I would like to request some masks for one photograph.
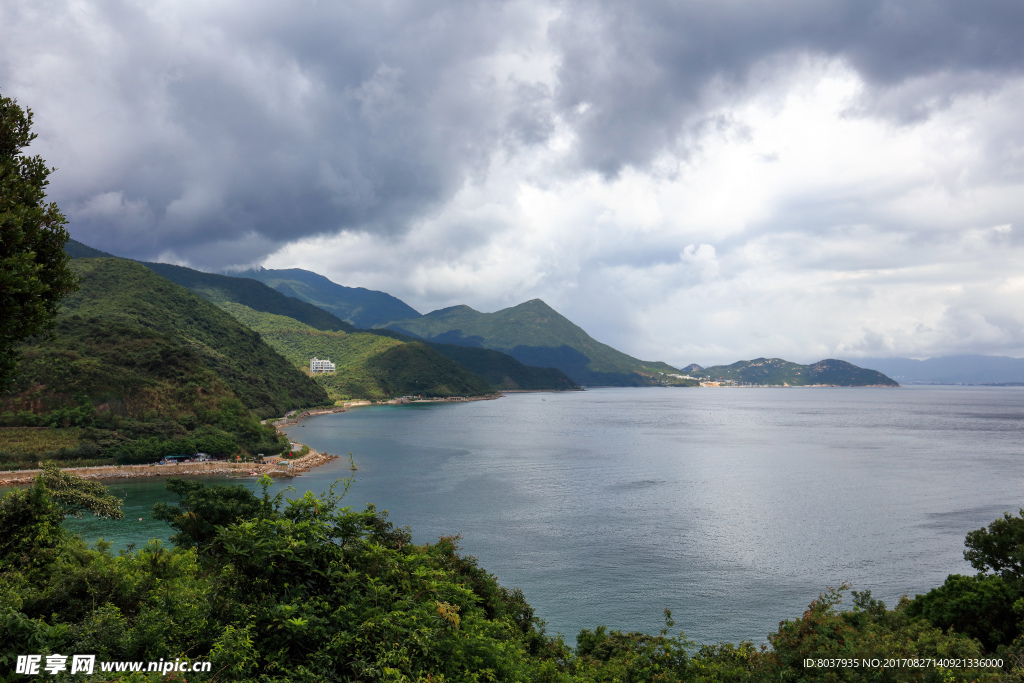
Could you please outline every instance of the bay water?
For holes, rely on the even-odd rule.
[[[671,609],[677,626],[698,643],[766,639],[782,619],[798,617],[821,591],[845,582],[893,605],[901,595],[924,592],[942,583],[949,573],[975,573],[962,557],[964,534],[1024,505],[1024,387],[906,387],[898,388],[591,389],[585,392],[512,394],[493,401],[375,406],[307,419],[287,431],[293,439],[325,452],[354,456],[356,473],[343,458],[288,482],[299,491],[323,491],[337,478],[355,476],[345,501],[357,509],[372,502],[421,543],[460,533],[463,552],[474,556],[507,587],[520,587],[551,633],[563,633],[572,644],[579,629],[599,626],[655,633],[663,626],[663,609]],[[171,500],[159,479],[113,484],[128,497],[124,522],[69,521],[87,540],[102,536],[118,545],[169,535],[167,527],[151,519],[148,509],[156,499]]]

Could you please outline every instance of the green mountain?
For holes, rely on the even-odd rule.
[[[321,275],[301,269],[265,269],[259,268],[231,275],[257,280],[290,297],[296,298],[326,310],[360,328],[366,329],[382,326],[389,321],[419,317],[419,313],[399,299],[383,292],[339,285]]]
[[[321,331],[355,332],[356,328],[325,310],[276,290],[254,279],[208,273],[170,264],[142,263],[149,269],[230,312],[224,304],[233,303],[252,310],[289,318]],[[366,376],[367,368],[360,365],[374,356],[372,349],[382,352],[398,344],[386,341],[388,337],[407,343],[415,338],[388,330],[376,330],[369,333],[383,339],[355,338],[364,340],[358,345],[368,353],[360,360],[345,364],[345,372],[353,376],[342,387],[335,376],[332,380],[331,396],[350,398],[381,398],[409,393],[405,391],[397,391],[396,387],[434,387],[437,395],[459,395],[479,393],[479,387],[461,380],[455,381],[451,392],[446,392],[436,377],[436,368],[449,364],[427,354],[425,358],[419,358],[423,350],[407,356],[414,366],[427,370],[427,375],[419,378],[411,376],[404,383],[393,380],[369,381]],[[458,347],[447,348],[442,345],[431,347],[446,358],[456,361],[489,383],[492,390],[513,389],[557,390],[578,388],[574,382],[562,373],[552,368],[534,368],[526,366],[505,354],[481,349],[466,351]],[[88,258],[105,253],[71,239],[66,250],[76,258]],[[294,270],[315,284],[326,282],[324,287],[359,292],[370,291],[340,287],[320,276],[306,271]],[[420,315],[399,301],[379,292],[369,292],[399,303],[384,310]],[[295,364],[305,369],[310,356]],[[389,358],[399,359],[404,355],[396,351]],[[391,373],[397,373],[399,368],[393,367]],[[265,273],[294,271],[261,271]],[[377,359],[381,364],[389,359]],[[413,393],[432,393],[427,390]]]
[[[372,351],[384,352],[414,339],[388,331],[372,331],[367,334],[381,338],[370,339],[357,335],[331,356],[348,355],[353,344],[361,349],[359,357],[338,367],[347,379],[341,380],[341,374],[331,376],[324,386],[335,401],[344,398],[386,398],[411,393],[444,396],[481,394],[479,386],[465,377],[460,379],[450,374],[450,365],[416,346],[416,353],[392,351],[390,356],[380,357]],[[183,286],[224,309],[246,324],[262,325],[258,317],[238,315],[239,309],[224,304],[238,304],[250,310],[289,318],[321,331],[357,332],[351,324],[314,305],[285,294],[253,279],[207,273],[169,264],[143,263],[151,270]],[[529,389],[554,390],[579,388],[570,378],[554,368],[531,368],[501,352],[433,344],[433,349],[446,358],[455,361],[488,382],[489,388],[481,393],[505,389]],[[328,351],[313,352],[302,358],[288,355],[279,337],[264,337],[272,346],[299,367],[306,368],[311,356],[328,357]],[[401,357],[413,364],[408,369],[400,371],[397,362]],[[391,365],[388,378],[381,375],[380,363]],[[426,372],[422,377],[415,377],[414,366]],[[438,373],[443,366],[445,379],[440,379]],[[374,374],[377,380],[370,380],[367,373]],[[406,380],[396,379],[405,374]],[[283,329],[279,323],[274,329]],[[370,373],[370,367],[378,368]]]
[[[593,339],[583,330],[537,298],[519,305],[492,313],[481,313],[467,306],[456,306],[435,311],[420,317],[390,322],[385,327],[433,342],[492,349],[502,351],[529,366],[558,368],[580,385],[641,386],[676,381],[668,375],[679,373],[677,369],[664,363],[641,361]]]
[[[489,394],[493,391],[490,385],[461,364],[448,358],[422,342],[369,332],[322,331],[287,317],[253,310],[240,304],[225,302],[220,305],[245,325],[254,330],[297,368],[308,368],[311,357],[331,360],[336,366],[336,372],[315,375],[314,379],[334,401],[356,398],[379,399],[409,395],[442,396],[468,396]]]
[[[72,260],[72,267],[82,279],[80,290],[65,298],[52,337],[36,338],[21,348],[23,358],[13,389],[0,397],[0,423],[10,429],[48,427],[58,431],[39,433],[28,447],[6,453],[8,464],[28,455],[48,452],[46,444],[61,444],[63,459],[115,459],[121,462],[144,461],[169,454],[200,450],[219,453],[280,451],[280,443],[272,428],[261,426],[258,419],[282,414],[289,410],[328,403],[325,391],[265,343],[260,336],[217,307],[133,261],[116,258],[89,258]]]
[[[342,331],[351,332],[356,330],[353,325],[314,305],[282,293],[257,280],[202,272],[189,268],[167,264],[145,262],[144,265],[160,275],[192,291],[207,300],[217,304],[228,302],[241,304],[255,310],[289,317],[320,330]]]
[[[877,371],[861,368],[842,360],[828,359],[809,365],[802,365],[775,358],[769,359],[759,358],[754,360],[737,362],[730,365],[702,368],[695,364],[685,367],[686,372],[715,380],[729,381],[739,384],[790,386],[828,385],[833,386],[900,386],[897,382]]]

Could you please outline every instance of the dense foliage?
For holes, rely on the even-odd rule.
[[[436,544],[414,545],[407,529],[397,529],[371,506],[360,512],[342,506],[343,491],[285,499],[284,494],[259,496],[240,486],[209,487],[193,482],[170,481],[180,504],[158,506],[155,514],[175,526],[175,549],[154,542],[141,549],[113,555],[102,541],[92,550],[60,527],[62,516],[75,509],[116,516],[117,502],[72,477],[49,472],[30,489],[15,491],[0,500],[0,596],[0,677],[9,680],[16,654],[95,653],[100,660],[154,661],[182,658],[213,662],[210,674],[190,674],[188,680],[250,681],[557,681],[561,682],[752,681],[1019,681],[1020,627],[1014,625],[995,645],[935,622],[914,605],[924,598],[929,610],[946,600],[941,589],[889,609],[866,593],[855,593],[852,610],[839,611],[841,588],[820,595],[800,618],[785,621],[760,649],[748,643],[699,646],[675,634],[670,612],[661,634],[626,633],[601,626],[580,632],[575,649],[546,634],[521,592],[500,586],[474,559],[460,554],[456,538],[442,538]],[[977,659],[991,655],[1003,659],[1003,666],[806,666],[806,660]],[[1020,593],[1013,587],[990,607],[1001,610]],[[96,674],[91,680],[110,680],[111,674]],[[984,623],[979,609],[973,624]]]
[[[557,368],[581,385],[639,386],[664,383],[665,376],[679,371],[665,363],[641,361],[593,339],[583,330],[537,298],[510,308],[492,313],[482,313],[464,305],[442,309],[425,315],[388,324],[390,329],[438,343],[480,347],[502,351],[528,366]]]
[[[75,287],[76,280],[68,265],[69,258],[63,249],[69,237],[65,226],[66,220],[55,203],[45,203],[45,190],[51,170],[40,156],[26,156],[23,151],[37,136],[31,132],[33,116],[31,110],[23,110],[13,99],[0,96],[0,389],[5,386],[13,374],[18,360],[18,343],[49,328],[61,299]]]
[[[11,437],[0,440],[0,468],[32,466],[40,459],[123,463],[152,461],[166,455],[205,452],[217,454],[280,452],[286,445],[271,427],[261,426],[259,418],[280,415],[291,409],[326,404],[329,399],[318,385],[280,356],[256,334],[213,305],[129,260],[104,258],[73,261],[72,269],[82,276],[81,289],[66,299],[51,338],[32,340],[21,348],[23,359],[10,391],[0,396],[0,427]]]

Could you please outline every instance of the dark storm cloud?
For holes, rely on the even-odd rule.
[[[901,120],[919,118],[957,97],[1022,69],[1024,6],[1018,2],[903,1],[861,0],[756,2],[530,3],[408,0],[404,2],[210,3],[55,2],[19,3],[0,6],[0,89],[36,110],[41,137],[37,150],[59,169],[50,192],[70,216],[73,236],[109,251],[146,258],[178,258],[208,268],[250,263],[299,238],[348,230],[395,236],[438,212],[466,182],[484,174],[497,151],[512,156],[549,142],[559,120],[576,135],[579,169],[614,174],[628,164],[643,166],[662,150],[688,145],[693,132],[732,124],[707,112],[764,85],[803,57],[839,59],[856,69],[868,84],[864,106]],[[553,73],[523,76],[503,64],[535,50],[550,51]]]
[[[686,144],[686,129],[706,125],[704,108],[718,104],[714,99],[765,86],[759,81],[796,66],[803,57],[839,59],[857,71],[868,86],[865,105],[879,113],[902,120],[920,119],[934,108],[947,105],[959,94],[993,86],[1009,73],[1020,73],[1024,67],[1024,41],[1020,40],[1024,17],[1024,4],[1013,0],[982,0],[974,3],[955,0],[784,0],[777,2],[675,2],[659,0],[641,3],[570,2],[554,30],[565,57],[560,72],[559,103],[567,111],[579,111],[575,121],[581,134],[580,161],[611,175],[627,164],[642,165],[661,150]]]
[[[70,45],[61,65],[84,83],[79,94],[47,88],[30,75],[33,68],[9,47],[0,64],[0,80],[7,95],[13,86],[41,117],[73,105],[77,95],[106,101],[83,111],[60,136],[72,140],[77,136],[112,140],[104,159],[74,158],[52,143],[45,151],[58,166],[94,165],[94,173],[54,177],[53,194],[71,215],[74,236],[120,253],[152,257],[164,251],[200,263],[222,265],[229,253],[210,254],[210,244],[240,245],[258,234],[261,253],[302,236],[346,229],[397,232],[447,198],[470,176],[484,168],[489,154],[500,145],[536,142],[551,128],[536,85],[496,81],[477,65],[505,41],[513,40],[529,19],[498,3],[456,2],[442,3],[310,3],[282,6],[275,2],[204,6],[96,3],[83,12],[62,3],[50,3],[48,19],[32,7],[7,8],[8,27],[36,33],[32,42]],[[123,126],[88,111],[98,114],[110,109],[129,121]],[[513,103],[502,101],[506,89],[515,97]]]

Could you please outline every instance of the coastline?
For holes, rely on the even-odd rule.
[[[70,472],[89,480],[115,480],[119,479],[164,476],[231,474],[246,476],[261,476],[265,474],[274,477],[292,477],[338,458],[340,456],[320,453],[311,449],[307,455],[294,460],[281,462],[291,463],[291,467],[284,469],[277,463],[205,462],[174,464],[112,465],[72,468],[62,468],[62,471]],[[32,470],[13,470],[0,472],[0,486],[6,486],[31,483],[42,472],[41,468]]]
[[[306,455],[294,460],[280,460],[263,463],[251,463],[220,461],[187,463],[124,465],[104,465],[60,469],[91,480],[112,480],[147,477],[224,474],[228,475],[251,476],[293,477],[338,458],[340,456],[317,452],[311,448]],[[340,406],[293,411],[285,417],[263,421],[272,425],[279,433],[283,434],[282,427],[295,425],[305,417],[345,412],[352,408],[371,405],[397,405],[426,402],[464,402],[496,399],[502,397],[501,392],[477,397],[466,397],[419,399],[393,399],[380,403],[363,400],[347,402]],[[29,484],[41,473],[42,469],[0,471],[0,487]],[[290,467],[282,468],[280,463],[290,463]],[[292,441],[299,447],[308,445]]]
[[[899,388],[903,385],[895,384],[876,384],[854,385],[828,384],[803,384],[799,385],[781,384],[728,384],[723,382],[713,381],[708,381],[700,383],[699,388],[751,388],[755,389],[766,388],[791,388],[795,389],[806,388]]]
[[[414,403],[456,402],[466,402],[486,400],[494,400],[502,397],[504,393],[498,392],[497,393],[470,397],[444,397],[420,399],[397,398],[379,402],[375,402],[368,400],[358,400],[346,402],[339,406],[316,408],[290,412],[283,417],[264,421],[281,431],[282,427],[294,425],[306,417],[346,412],[352,408],[375,405],[404,405]]]

